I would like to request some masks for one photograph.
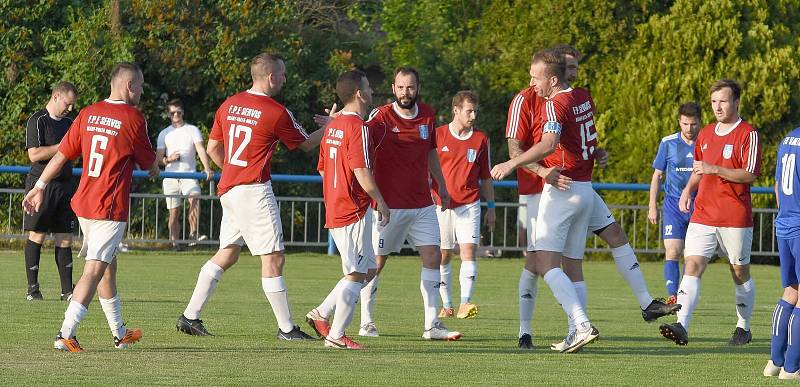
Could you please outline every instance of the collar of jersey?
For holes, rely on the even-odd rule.
[[[732,126],[725,132],[721,132],[719,131],[720,123],[718,122],[715,127],[714,133],[719,136],[724,136],[732,132],[742,121],[741,116],[736,123]]]
[[[247,89],[246,92],[254,95],[263,96],[268,96],[267,94],[251,90],[252,89]]]
[[[108,103],[115,104],[125,104],[126,102],[121,100],[117,100],[105,99],[104,101]]]
[[[417,104],[415,102],[414,109],[414,114],[410,116],[401,113],[397,104],[397,102],[392,102],[392,107],[395,113],[402,118],[405,119],[409,120],[414,119],[418,116],[419,112],[419,108]]]
[[[342,110],[341,113],[343,115],[350,115],[360,117],[360,114],[356,112],[346,111]]]
[[[564,89],[557,92],[552,96],[545,99],[549,100],[553,98],[557,95],[561,93],[567,93],[573,91],[573,88],[571,87],[566,88],[568,89]]]
[[[459,140],[464,141],[468,140],[472,136],[473,132],[474,131],[472,127],[470,127],[468,133],[464,136],[463,137],[459,136],[458,131],[454,130],[452,123],[448,123],[448,128],[450,132],[453,137]]]

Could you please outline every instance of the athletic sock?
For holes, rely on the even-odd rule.
[[[533,273],[524,268],[523,267],[519,281],[519,300],[519,315],[520,325],[519,334],[520,338],[524,334],[532,334],[531,324],[532,316],[534,312],[537,293],[537,289],[538,277]]]
[[[771,344],[771,359],[774,365],[781,367],[784,365],[788,342],[788,323],[795,307],[783,299],[779,299],[773,312],[772,321]]]
[[[437,287],[440,281],[440,275],[439,270],[426,268],[424,266],[421,271],[420,290],[422,295],[424,311],[424,329],[427,330],[431,329],[438,320],[437,315],[438,302],[437,291]]]
[[[346,329],[352,320],[355,309],[355,304],[358,299],[360,291],[362,288],[362,283],[358,282],[354,282],[344,279],[340,281],[341,286],[337,285],[340,289],[337,299],[336,306],[336,312],[331,325],[328,337],[332,339],[339,339],[344,335]]]
[[[74,285],[72,281],[73,269],[73,264],[72,247],[55,247],[55,259],[59,274],[61,286],[61,294],[66,294],[72,292]]]
[[[329,293],[320,305],[316,308],[318,313],[323,317],[327,319],[333,314],[337,305],[337,299],[338,295],[342,288],[344,279],[341,279]]]
[[[198,275],[197,283],[190,300],[183,314],[189,320],[199,319],[202,310],[212,295],[224,271],[221,267],[209,260],[202,267]]]
[[[25,244],[24,251],[25,264],[28,286],[38,285],[38,277],[41,251],[42,245],[28,239]]]
[[[553,268],[546,273],[543,278],[550,288],[558,302],[560,303],[568,318],[572,319],[576,326],[578,326],[589,321],[584,309],[581,306],[576,292],[571,282],[561,268]]]
[[[442,308],[452,308],[451,291],[451,283],[452,279],[451,266],[451,262],[444,265],[440,265],[440,273],[441,279],[439,291],[442,301]]]
[[[587,300],[588,295],[587,294],[587,290],[586,286],[585,281],[580,281],[578,282],[573,282],[572,284],[578,297],[578,299],[582,307],[586,310]],[[568,318],[568,333],[572,333],[576,328],[573,320]]]
[[[463,304],[469,303],[471,300],[473,289],[477,276],[477,261],[462,261],[461,264],[459,276],[460,284],[460,294],[461,298],[460,303]]]
[[[360,293],[361,305],[361,317],[360,315],[361,326],[374,322],[373,318],[373,314],[379,283],[379,276],[376,276],[363,287]]]
[[[700,278],[695,276],[684,275],[680,283],[677,299],[678,304],[682,305],[682,308],[676,313],[677,317],[677,322],[681,324],[688,332],[690,321],[701,292],[701,287]]]
[[[750,331],[750,323],[755,301],[755,287],[753,279],[751,278],[743,284],[735,286],[737,318],[738,316],[737,327]]]
[[[665,260],[664,265],[664,273],[663,273],[665,281],[667,294],[670,296],[677,295],[678,287],[680,279],[680,273],[679,262],[676,260]]]
[[[788,343],[786,353],[785,361],[783,365],[784,371],[789,373],[793,373],[800,369],[800,308],[794,308],[788,323]]]
[[[624,278],[630,287],[638,301],[641,309],[646,309],[653,300],[648,290],[638,262],[632,247],[628,243],[624,245],[616,248],[612,248],[612,252],[617,270]]]
[[[124,326],[124,322],[121,315],[121,303],[118,294],[109,299],[106,299],[98,297],[103,311],[105,313],[108,324],[113,336],[118,339],[123,339],[126,330]]]
[[[66,310],[64,316],[65,317],[60,330],[61,336],[66,339],[74,337],[79,324],[86,315],[88,311],[87,307],[76,301],[71,301]]]
[[[284,280],[282,276],[274,277],[262,278],[262,288],[270,304],[276,319],[279,328],[282,332],[289,333],[294,327],[291,314],[287,291]]]

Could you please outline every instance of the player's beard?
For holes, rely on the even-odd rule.
[[[403,109],[410,109],[414,107],[416,103],[417,99],[417,95],[412,96],[414,97],[405,96],[407,97],[401,98],[395,96],[398,106]]]

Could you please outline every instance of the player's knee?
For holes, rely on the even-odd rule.
[[[677,261],[679,260],[682,252],[680,249],[674,248],[666,248],[665,251],[665,256],[666,260]]]
[[[611,248],[621,247],[629,243],[627,236],[622,228],[618,223],[614,222],[602,231],[599,236],[607,242]]]
[[[689,257],[685,258],[684,274],[696,277],[701,277],[704,267],[704,262],[700,262],[706,258],[693,256],[694,257]]]
[[[783,292],[782,299],[788,303],[794,305],[798,305],[798,293],[797,284],[793,284],[792,286],[785,287]]]
[[[750,278],[750,274],[749,265],[730,265],[730,269],[732,276],[734,280],[737,284],[741,284],[748,281]]]
[[[448,250],[443,249],[442,251],[441,249],[441,265],[445,265],[449,263],[450,263],[451,258],[452,254],[452,250],[446,249]]]
[[[40,245],[44,243],[46,237],[45,233],[36,232],[32,230],[29,234],[28,239]]]

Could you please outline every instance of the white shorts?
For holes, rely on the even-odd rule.
[[[684,256],[701,256],[709,260],[718,252],[719,256],[727,257],[731,265],[745,265],[750,263],[750,259],[753,235],[753,228],[717,227],[690,222],[687,229],[685,243]]]
[[[526,223],[534,226],[527,229],[527,251],[535,251],[537,222],[538,213],[541,199],[541,193],[536,193],[538,194],[526,195],[526,208],[527,218]]]
[[[541,198],[536,226],[536,237],[535,246],[537,251],[544,251],[557,252],[568,258],[577,259],[582,259],[585,249],[589,223],[591,217],[594,200],[592,196],[594,192],[590,182],[573,182],[568,191],[560,190],[546,183]]]
[[[272,189],[271,182],[261,184],[243,185],[235,186],[220,197],[223,213],[220,226],[220,248],[235,244],[241,246],[246,243],[252,255],[263,255],[283,250],[282,227],[277,203]]]
[[[201,190],[197,181],[193,179],[183,179],[165,178],[162,182],[163,191],[165,195],[201,195]],[[181,206],[182,202],[182,198],[168,197],[166,199],[168,209],[172,209]]]
[[[413,246],[440,246],[440,240],[438,220],[435,213],[436,209],[434,204],[423,208],[413,209],[390,209],[390,222],[384,227],[379,226],[377,217],[373,217],[373,245],[376,255],[387,255],[393,252],[399,252],[403,244],[407,239]]]
[[[457,243],[466,244],[480,244],[480,224],[481,212],[480,201],[471,203],[443,211],[437,205],[436,212],[438,220],[441,239],[441,249],[451,250],[455,248]]]
[[[519,202],[518,200],[519,205],[517,211],[517,225],[519,229],[527,229],[528,219],[527,202],[529,195],[519,195]]]
[[[117,249],[123,238],[127,223],[108,220],[97,220],[78,217],[79,224],[83,235],[83,241],[79,256],[85,257],[86,260],[96,260],[111,264],[116,256]]]
[[[369,269],[376,269],[377,267],[375,256],[372,244],[372,226],[373,210],[368,208],[363,218],[356,222],[342,227],[334,228],[329,230],[339,252],[342,260],[342,266],[343,274],[346,275],[356,272],[366,274]]]
[[[593,208],[589,224],[589,231],[594,232],[602,229],[614,223],[615,219],[603,199],[597,192],[593,190]]]

